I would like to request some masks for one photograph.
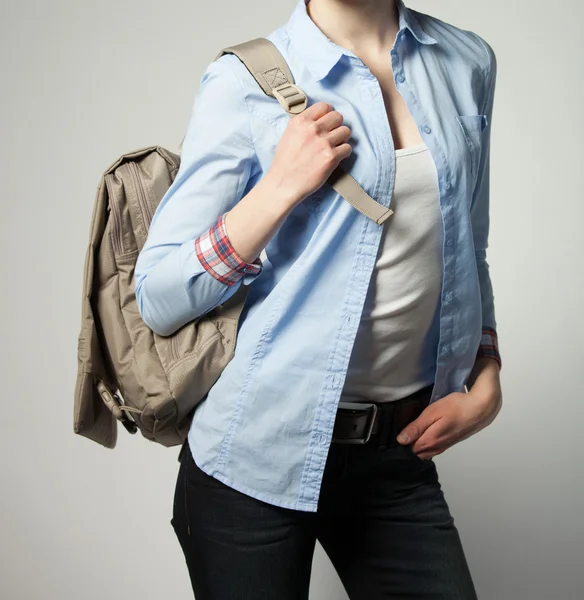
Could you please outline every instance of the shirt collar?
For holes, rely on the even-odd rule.
[[[343,55],[356,56],[355,54],[332,41],[323,33],[309,16],[306,6],[310,0],[298,0],[295,8],[285,26],[288,36],[295,48],[303,57],[307,67],[318,81],[325,78]],[[395,0],[399,16],[399,30],[408,29],[419,43],[428,45],[438,43],[435,39],[425,32],[413,12],[404,4],[403,0]]]
[[[421,44],[428,45],[436,44],[437,40],[426,32],[416,17],[415,12],[411,10],[404,4],[403,0],[394,0],[398,9],[399,19],[399,31],[406,29],[409,29],[416,40]]]

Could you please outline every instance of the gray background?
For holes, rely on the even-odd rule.
[[[288,18],[296,0],[279,1],[155,2],[143,0],[57,1],[23,0],[1,3],[0,30],[2,149],[1,285],[2,349],[0,596],[6,599],[121,599],[190,598],[187,569],[170,524],[178,452],[120,432],[119,446],[112,452],[72,433],[72,409],[83,263],[95,190],[102,171],[123,152],[156,142],[175,150],[184,134],[197,85],[206,66],[222,47],[267,34]],[[495,291],[503,369],[504,408],[493,425],[436,458],[445,493],[460,531],[481,600],[574,600],[584,598],[584,472],[580,439],[583,420],[583,286],[582,99],[584,80],[582,37],[583,4],[568,0],[412,1],[408,5],[480,34],[495,48],[500,66],[493,122],[491,240],[489,255]],[[325,553],[316,547],[310,599],[343,600],[347,597]]]

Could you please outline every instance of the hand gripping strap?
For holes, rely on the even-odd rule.
[[[301,113],[306,109],[308,101],[303,91],[296,85],[292,74],[286,61],[274,44],[266,38],[257,38],[243,43],[225,48],[216,56],[215,60],[225,54],[234,54],[241,60],[266,94],[277,99],[281,106],[292,116]],[[395,212],[370,197],[354,178],[339,165],[330,176],[327,182],[342,197],[360,212],[378,224],[382,224]]]

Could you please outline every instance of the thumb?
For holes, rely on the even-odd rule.
[[[422,428],[418,418],[410,423],[404,428],[402,430],[397,437],[397,441],[402,444],[410,444],[417,440],[422,432]]]

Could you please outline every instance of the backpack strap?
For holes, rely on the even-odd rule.
[[[256,38],[243,43],[225,48],[216,56],[214,61],[225,54],[234,54],[241,60],[266,94],[277,99],[281,106],[292,116],[300,113],[307,108],[308,99],[304,92],[297,86],[287,63],[282,55],[273,43],[266,38]],[[338,193],[355,208],[378,224],[382,224],[395,212],[370,197],[354,178],[339,165],[331,174],[327,182]]]
[[[257,38],[243,43],[225,48],[220,52],[214,60],[225,54],[234,54],[241,60],[266,94],[275,98],[290,115],[301,113],[307,106],[307,98],[303,91],[295,84],[293,76],[289,69],[288,64],[272,42],[265,38]]]

